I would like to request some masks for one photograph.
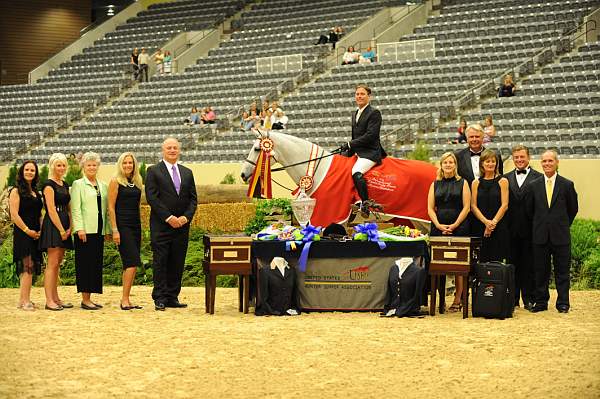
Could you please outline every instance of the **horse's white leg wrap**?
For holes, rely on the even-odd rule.
[[[373,161],[365,158],[361,158],[359,157],[355,163],[352,168],[352,175],[353,175],[358,172],[364,174],[369,170],[377,164]]]

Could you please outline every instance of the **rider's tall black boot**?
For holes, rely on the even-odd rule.
[[[362,173],[357,172],[353,174],[353,181],[359,196],[362,202],[360,208],[361,215],[365,218],[369,217],[372,208],[379,210],[383,210],[381,206],[368,198],[368,190],[366,181]]]

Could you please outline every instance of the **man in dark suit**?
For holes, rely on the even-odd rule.
[[[534,306],[530,309],[533,313],[547,310],[549,297],[548,287],[552,265],[554,265],[555,280],[558,296],[556,303],[557,310],[561,313],[568,313],[570,306],[569,299],[570,277],[571,244],[570,227],[578,211],[578,201],[573,182],[557,174],[559,161],[557,152],[553,150],[546,150],[542,155],[543,176],[532,182],[528,187],[528,211],[532,216],[533,221],[532,230],[534,265],[535,277]]]
[[[364,174],[374,166],[381,163],[381,160],[387,156],[380,142],[380,130],[382,119],[380,111],[370,106],[371,89],[366,84],[360,84],[356,86],[355,95],[355,101],[358,109],[352,113],[352,140],[341,146],[342,151],[346,151],[348,156],[359,155],[352,169],[352,175],[355,187],[362,201],[360,209],[364,216],[368,216],[371,209],[383,210],[380,205],[369,199],[367,185]]]
[[[458,163],[457,167],[459,175],[465,179],[469,183],[469,187],[471,187],[473,181],[477,178],[479,178],[479,161],[481,153],[486,149],[483,145],[483,141],[484,131],[480,124],[472,124],[467,127],[466,134],[468,147],[457,151],[455,153]],[[501,156],[499,152],[495,150],[497,161],[499,174],[503,174],[503,164]]]
[[[189,226],[197,207],[197,198],[194,178],[191,170],[177,163],[180,153],[180,144],[176,138],[166,138],[162,145],[163,160],[148,169],[145,186],[146,199],[151,208],[150,221],[151,243],[153,254],[153,276],[154,286],[152,294],[156,310],[164,311],[166,307],[180,308],[188,305],[179,302],[178,298],[181,288],[181,281],[188,244]]]
[[[525,195],[528,185],[532,182],[543,175],[529,166],[530,158],[529,149],[521,144],[512,148],[512,156],[515,169],[504,175],[509,183],[509,205],[507,216],[510,232],[510,261],[515,267],[515,306],[519,306],[521,296],[525,308],[529,310],[534,302],[533,293],[535,286],[532,251],[532,240],[531,236],[532,222],[526,211],[526,199]]]

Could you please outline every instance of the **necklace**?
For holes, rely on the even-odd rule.
[[[135,185],[136,184],[132,183],[127,182],[127,186],[131,188],[135,187]]]

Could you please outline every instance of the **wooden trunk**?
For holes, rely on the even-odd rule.
[[[461,273],[468,273],[472,264],[478,263],[479,255],[479,251],[481,244],[481,238],[442,236],[430,237],[431,255],[430,272]]]

